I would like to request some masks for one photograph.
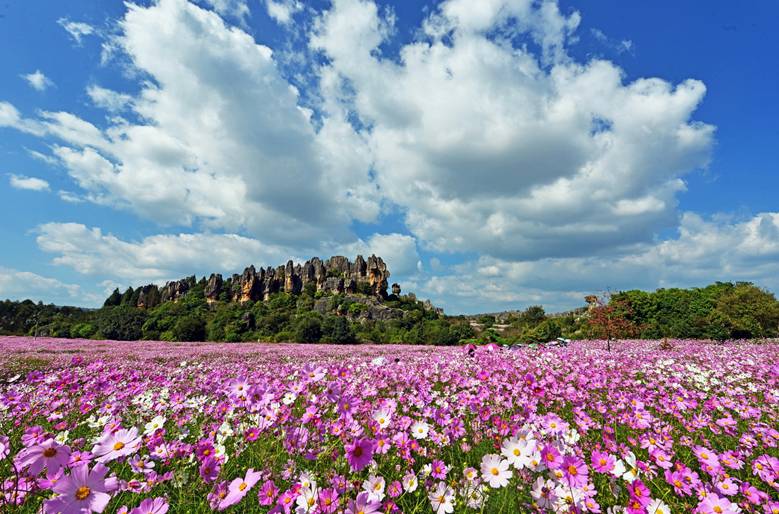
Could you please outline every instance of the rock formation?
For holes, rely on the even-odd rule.
[[[296,264],[291,260],[282,266],[257,269],[252,265],[244,269],[242,275],[235,274],[226,280],[219,274],[213,274],[202,282],[203,294],[209,304],[221,300],[243,303],[254,301],[267,301],[272,293],[283,292],[299,295],[307,286],[324,293],[362,293],[383,300],[387,298],[388,279],[391,275],[384,261],[379,257],[372,255],[366,260],[359,254],[353,263],[345,256],[334,256],[324,261],[316,257],[309,260],[302,264]],[[176,301],[182,297],[197,284],[196,278],[192,276],[181,280],[169,282],[161,288],[151,285],[142,288],[137,305],[143,308],[151,308],[163,302]],[[398,285],[393,284],[393,292],[401,290]]]

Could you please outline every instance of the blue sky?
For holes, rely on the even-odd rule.
[[[649,3],[506,0],[422,2],[251,0],[162,0],[158,2],[36,1],[0,4],[0,239],[0,298],[28,298],[61,304],[97,306],[110,290],[194,274],[239,272],[246,264],[275,265],[292,258],[376,252],[384,257],[402,287],[457,313],[519,308],[539,303],[554,311],[581,305],[583,294],[611,289],[704,285],[715,280],[751,280],[773,291],[779,290],[779,215],[773,191],[779,190],[778,70],[772,65],[779,38],[766,22],[779,14],[777,3]]]

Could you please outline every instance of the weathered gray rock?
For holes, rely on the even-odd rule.
[[[211,274],[208,280],[204,289],[204,295],[208,303],[212,303],[218,300],[220,294],[221,294],[223,286],[223,279],[221,274]]]

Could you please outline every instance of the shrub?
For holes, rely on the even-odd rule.
[[[173,330],[174,337],[179,341],[204,341],[206,336],[206,322],[201,318],[195,315],[191,315],[182,318],[177,321]]]

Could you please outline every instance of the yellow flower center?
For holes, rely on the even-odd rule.
[[[90,494],[91,492],[89,487],[85,486],[81,486],[76,490],[75,497],[78,500],[82,501],[86,499]]]
[[[578,472],[577,467],[572,464],[568,466],[568,473],[571,475],[576,476]]]
[[[491,470],[492,475],[496,475],[495,476],[499,475],[499,469],[495,467],[494,466]]]
[[[124,448],[126,444],[120,441],[119,441],[114,444],[113,449],[116,451],[118,451]]]
[[[713,509],[714,512],[718,514],[721,514],[723,511],[721,507],[719,506],[714,506]]]
[[[513,454],[516,456],[520,456],[521,453],[518,447],[513,450]]]
[[[247,487],[249,485],[244,482],[242,482],[239,486],[239,490],[242,491],[244,491]]]

